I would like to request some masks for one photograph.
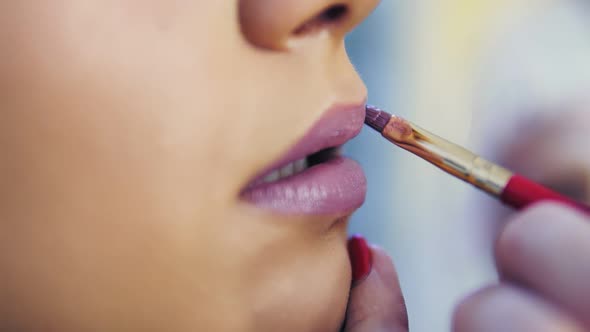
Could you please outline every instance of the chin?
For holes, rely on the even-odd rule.
[[[325,242],[310,246],[281,264],[273,262],[264,277],[257,278],[256,284],[251,293],[254,299],[250,304],[255,324],[254,331],[339,331],[344,321],[351,283],[351,269],[346,246],[346,232],[334,231]]]

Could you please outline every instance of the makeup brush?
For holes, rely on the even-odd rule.
[[[514,173],[500,166],[490,162],[463,148],[431,133],[398,116],[392,115],[373,106],[367,106],[365,123],[380,133],[387,139],[396,145],[420,157],[446,172],[498,198],[504,203],[517,209],[521,209],[541,201],[554,201],[566,204],[576,208],[590,215],[590,207],[553,191],[520,175]]]

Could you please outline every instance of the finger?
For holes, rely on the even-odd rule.
[[[571,105],[567,106],[555,107],[561,111],[541,114],[537,113],[526,119],[522,119],[520,127],[513,131],[516,136],[504,148],[504,160],[507,167],[522,174],[527,174],[530,178],[540,181],[548,187],[577,200],[590,202],[590,155],[585,144],[577,144],[587,139],[590,128],[590,112],[587,106]]]
[[[453,332],[471,332],[475,331],[482,332],[520,332],[525,331],[548,332],[580,332],[585,331],[575,321],[558,310],[554,306],[523,290],[509,285],[499,285],[490,287],[480,291],[464,300],[456,309],[453,319]]]
[[[349,332],[367,332],[390,331],[394,332],[401,331],[408,332],[408,321],[405,303],[403,297],[400,287],[396,271],[391,260],[383,250],[375,247],[369,248],[372,255],[372,269],[366,278],[358,283],[353,285],[351,292],[344,331]]]
[[[496,259],[503,278],[515,281],[538,292],[549,299],[569,310],[588,326],[590,325],[590,220],[584,216],[570,209],[554,204],[544,204],[533,208],[510,221],[500,236],[496,246]]]

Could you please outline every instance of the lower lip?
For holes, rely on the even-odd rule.
[[[245,200],[259,207],[283,214],[300,215],[345,215],[351,213],[362,205],[365,199],[366,191],[366,178],[360,166],[353,160],[342,157],[338,157],[314,166],[301,173],[275,182],[262,184],[248,189],[241,195]]]

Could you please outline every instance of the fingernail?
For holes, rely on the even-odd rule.
[[[366,241],[362,236],[358,235],[353,235],[348,241],[348,250],[351,264],[352,268],[352,281],[353,285],[365,279],[369,274],[371,270],[372,266],[372,256],[371,251]]]

